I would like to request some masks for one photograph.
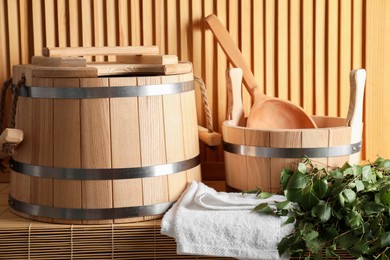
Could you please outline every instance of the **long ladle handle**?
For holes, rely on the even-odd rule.
[[[258,85],[257,84],[254,76],[250,68],[247,64],[241,52],[224,26],[218,18],[218,17],[212,14],[205,18],[206,22],[213,33],[218,42],[221,46],[227,56],[228,60],[236,67],[242,68],[243,72],[243,82],[251,96],[254,97],[254,92]]]

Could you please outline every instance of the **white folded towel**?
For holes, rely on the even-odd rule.
[[[294,224],[284,224],[286,218],[256,213],[252,211],[255,206],[264,202],[277,202],[284,201],[286,197],[279,195],[275,195],[267,199],[259,199],[253,194],[232,193],[218,192],[202,183],[193,181],[187,188],[180,198],[164,216],[162,220],[161,229],[161,233],[175,238],[177,245],[177,253],[182,254],[220,256],[244,259],[285,259],[278,256],[277,245],[282,238],[292,232]]]

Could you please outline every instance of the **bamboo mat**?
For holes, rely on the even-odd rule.
[[[160,220],[154,220],[142,222],[122,224],[104,225],[76,225],[56,224],[33,221],[19,217],[12,213],[8,208],[7,202],[9,189],[9,183],[0,183],[0,259],[5,259],[9,260],[16,259],[62,259],[124,259],[128,260],[137,259],[206,259],[233,259],[231,258],[195,256],[182,256],[176,255],[176,244],[174,239],[160,234]],[[210,184],[218,190],[225,190],[226,186],[223,182],[211,182]],[[336,251],[342,259],[355,259],[342,251]]]
[[[231,259],[229,258],[224,258],[193,256],[180,256],[176,255],[176,245],[174,239],[160,234],[160,220],[124,224],[102,225],[77,225],[55,224],[32,221],[17,216],[8,209],[7,202],[9,188],[9,184],[0,184],[0,259],[117,259],[221,259]]]

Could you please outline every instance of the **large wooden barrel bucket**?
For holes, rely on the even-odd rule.
[[[280,175],[283,168],[296,169],[299,161],[305,156],[309,157],[315,165],[327,167],[341,167],[344,163],[348,161],[353,164],[359,163],[361,147],[361,129],[362,125],[358,125],[358,133],[360,130],[360,139],[356,142],[351,140],[351,127],[346,125],[346,118],[313,116],[313,118],[319,128],[313,129],[297,129],[263,130],[230,125],[230,121],[225,121],[222,126],[227,186],[240,190],[252,190],[258,187],[265,191],[276,192],[280,192]]]
[[[24,131],[24,140],[11,161],[11,188],[9,200],[10,207],[15,213],[24,217],[45,222],[87,224],[121,223],[146,220],[159,217],[175,202],[191,180],[201,179],[195,98],[193,87],[193,73],[189,73],[165,76],[150,76],[82,77],[83,70],[79,70],[80,77],[69,77],[68,73],[55,73],[36,70],[30,65],[14,66],[13,76],[15,85],[22,76],[26,77],[25,87],[20,89],[16,119],[16,127]]]

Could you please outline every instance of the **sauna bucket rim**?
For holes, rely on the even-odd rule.
[[[305,157],[312,158],[319,158],[343,156],[348,156],[360,152],[362,149],[362,141],[350,144],[336,146],[310,147],[274,147],[255,145],[248,145],[226,141],[226,137],[223,137],[223,145],[224,151],[234,154],[253,157],[274,158],[301,158]],[[253,129],[240,126],[237,126],[230,124],[231,120],[227,120],[223,122],[223,126],[238,129],[245,131],[251,131],[264,133],[271,132],[281,132],[314,131],[331,128],[350,128],[350,126],[337,126],[324,128],[308,129]],[[341,120],[344,118],[332,117]]]

